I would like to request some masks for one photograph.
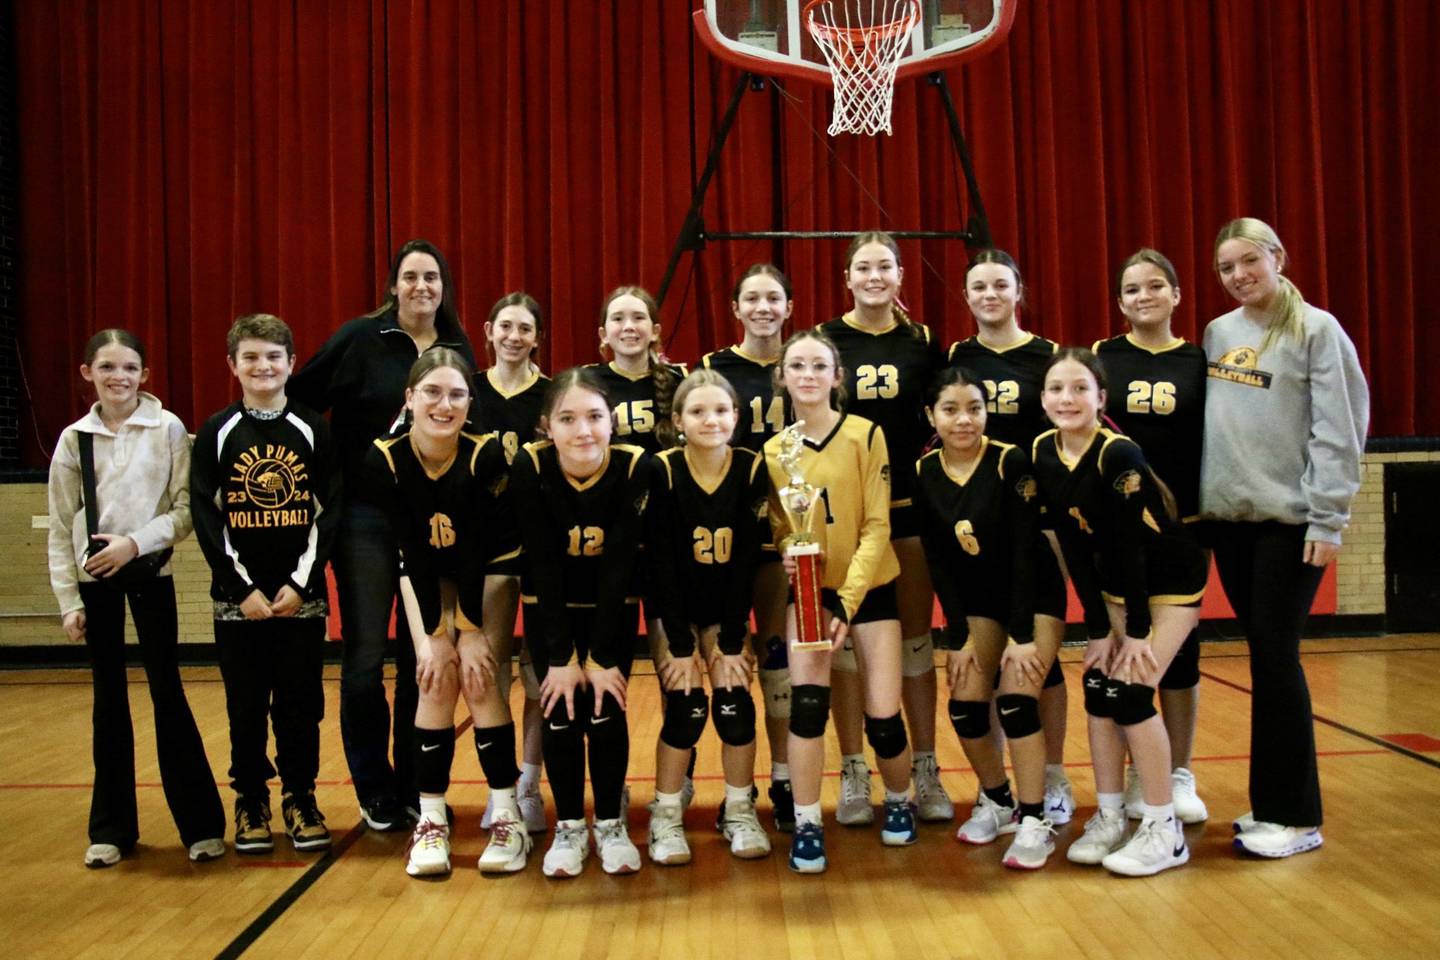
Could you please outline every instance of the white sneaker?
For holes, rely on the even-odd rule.
[[[487,798],[487,804],[480,823],[481,830],[489,830],[492,826],[495,809],[494,796],[492,792]]]
[[[914,783],[917,809],[921,821],[938,822],[953,820],[955,813],[954,805],[942,783],[937,759],[931,756],[915,761],[912,765],[912,779]]]
[[[1232,832],[1235,834],[1243,833],[1253,828],[1257,822],[1252,811],[1247,811],[1232,821]]]
[[[969,818],[958,830],[956,836],[958,840],[969,844],[982,845],[992,843],[999,835],[1016,832],[1019,825],[1017,820],[1018,806],[1002,806],[994,801],[982,791],[979,795]]]
[[[1018,829],[1015,838],[1002,861],[1005,866],[1013,868],[1033,870],[1042,868],[1055,849],[1054,835],[1055,829],[1049,820],[1032,817],[1024,817]]]
[[[122,859],[122,851],[117,845],[98,843],[89,845],[85,853],[84,864],[87,868],[98,869],[109,867],[114,865]]]
[[[628,831],[624,817],[611,820],[596,820],[593,825],[594,842],[605,872],[612,875],[631,874],[637,872],[641,866],[640,853],[631,840]]]
[[[648,854],[653,863],[665,865],[682,865],[691,862],[691,853],[685,834],[683,822],[683,809],[666,805],[652,807],[650,819],[648,841]]]
[[[502,808],[493,815],[489,841],[478,862],[478,869],[483,873],[505,873],[522,871],[526,865],[528,854],[532,847],[532,841],[520,818],[517,810]]]
[[[1102,863],[1104,858],[1121,847],[1126,827],[1126,818],[1122,810],[1101,808],[1085,823],[1083,835],[1069,846],[1066,856],[1069,861],[1080,864],[1091,865]]]
[[[848,826],[860,826],[872,824],[874,820],[874,810],[871,795],[871,774],[864,760],[850,760],[843,763],[841,772],[840,797],[836,813],[836,822]]]
[[[1172,800],[1176,817],[1182,824],[1192,824],[1204,822],[1208,819],[1208,809],[1197,793],[1195,777],[1190,770],[1180,767],[1172,770]]]
[[[721,832],[730,843],[732,855],[742,859],[754,859],[766,856],[771,852],[771,846],[768,836],[759,823],[753,802],[735,803],[727,803],[724,818],[721,824]]]
[[[538,782],[527,790],[519,794],[517,798],[519,811],[527,832],[531,834],[543,834],[548,828],[545,813],[544,801],[540,793]]]
[[[1235,837],[1233,843],[1240,852],[1267,858],[1284,858],[1319,848],[1324,842],[1318,827],[1293,827],[1253,820],[1249,828]]]
[[[542,873],[548,878],[566,878],[578,876],[582,871],[589,852],[587,829],[584,820],[557,820],[551,845],[542,861]]]
[[[447,823],[437,822],[425,814],[416,823],[406,850],[407,858],[406,873],[412,877],[445,875],[451,871],[450,858],[449,828]]]
[[[1142,808],[1144,801],[1138,771],[1133,765],[1128,765],[1125,772],[1124,801],[1124,807],[1127,817],[1132,820],[1143,820],[1144,813]]]
[[[1047,778],[1044,799],[1044,817],[1057,826],[1068,824],[1073,817],[1076,807],[1070,781],[1063,775],[1056,779]]]
[[[1164,822],[1146,818],[1124,846],[1101,859],[1101,865],[1113,873],[1134,877],[1155,875],[1165,870],[1185,864],[1189,858],[1188,847],[1178,822],[1173,820]]]
[[[226,849],[224,840],[220,838],[209,838],[198,841],[190,846],[188,850],[189,860],[193,862],[205,862],[212,861],[224,856]]]

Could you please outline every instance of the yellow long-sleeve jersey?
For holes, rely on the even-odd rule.
[[[869,589],[888,583],[899,575],[899,563],[890,543],[890,465],[884,433],[877,424],[861,417],[843,414],[831,433],[819,443],[806,439],[799,466],[808,482],[819,489],[820,497],[811,528],[823,552],[823,587],[837,591],[848,619],[854,616]],[[777,492],[790,481],[778,459],[781,444],[778,435],[765,442],[764,452],[771,483],[769,514],[777,548],[792,532]]]

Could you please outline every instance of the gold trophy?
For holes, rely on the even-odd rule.
[[[799,466],[804,447],[803,421],[798,421],[781,431],[778,459],[790,482],[778,491],[779,500],[792,532],[785,542],[785,555],[794,559],[795,570],[791,580],[796,616],[796,634],[791,643],[792,649],[828,649],[832,644],[826,632],[829,618],[821,603],[822,573],[820,549],[813,532],[815,510],[820,504],[820,490],[806,480]]]

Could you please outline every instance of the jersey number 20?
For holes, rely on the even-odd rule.
[[[693,531],[693,549],[695,562],[701,564],[729,563],[733,542],[733,530],[727,526],[713,530],[697,525]]]

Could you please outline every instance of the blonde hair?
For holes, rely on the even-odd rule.
[[[1297,343],[1303,342],[1303,318],[1305,301],[1297,286],[1282,274],[1278,274],[1279,286],[1277,296],[1271,307],[1266,332],[1257,353],[1262,354],[1284,336],[1288,336]],[[1218,262],[1219,247],[1231,238],[1244,240],[1271,254],[1281,264],[1289,258],[1276,232],[1266,223],[1256,218],[1243,217],[1232,220],[1222,227],[1215,242],[1215,255]]]

